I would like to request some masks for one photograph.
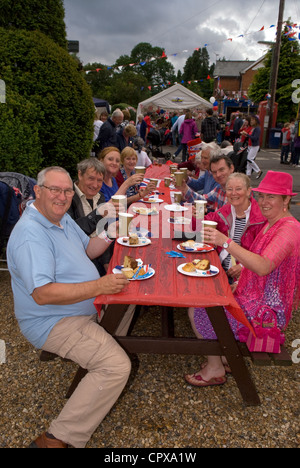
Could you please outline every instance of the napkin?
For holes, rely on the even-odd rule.
[[[182,254],[178,252],[172,251],[170,252],[166,252],[166,255],[170,256],[168,257],[171,258],[187,258]]]

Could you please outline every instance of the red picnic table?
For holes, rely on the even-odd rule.
[[[151,264],[156,274],[148,280],[130,282],[124,291],[117,295],[98,296],[93,302],[100,317],[103,307],[107,307],[100,324],[113,336],[128,353],[203,355],[225,356],[227,359],[245,404],[251,406],[260,405],[260,400],[244,359],[248,354],[235,339],[225,314],[224,307],[234,316],[248,327],[249,323],[235,300],[230,288],[227,277],[221,266],[218,255],[215,250],[204,255],[212,264],[221,270],[217,276],[201,278],[196,278],[182,275],[177,269],[180,264],[190,262],[195,259],[195,254],[189,253],[184,253],[186,259],[178,258],[169,258],[166,253],[176,249],[181,240],[174,238],[174,227],[168,221],[171,213],[165,210],[165,206],[170,203],[170,189],[165,186],[163,179],[170,176],[169,166],[151,166],[146,173],[146,178],[156,178],[161,180],[158,187],[159,198],[165,201],[159,205],[155,205],[159,211],[159,215],[146,217],[139,216],[132,222],[137,225],[139,221],[145,226],[145,217],[147,221],[147,229],[156,233],[151,239],[151,244],[143,247],[122,246],[115,242],[114,252],[109,268],[109,275],[117,265],[122,265],[125,254],[138,259],[142,259],[144,264]],[[129,304],[140,306],[159,306],[161,310],[162,322],[162,332],[160,337],[140,336],[114,336],[125,314]],[[195,338],[174,337],[173,308],[205,307],[217,336],[219,340],[199,340]],[[69,390],[69,396],[86,372],[80,368]],[[130,207],[130,212],[134,206],[142,206],[138,203]],[[200,253],[196,256],[201,258],[204,254]]]
[[[179,273],[177,269],[180,264],[190,262],[195,259],[195,254],[189,253],[184,253],[185,259],[169,258],[166,253],[176,249],[181,240],[174,240],[174,229],[165,219],[170,217],[170,212],[165,210],[165,205],[170,203],[170,191],[161,180],[158,187],[159,197],[165,201],[159,205],[159,215],[148,217],[150,231],[156,231],[159,225],[159,235],[151,238],[151,245],[135,248],[120,245],[116,242],[112,259],[110,263],[108,274],[118,265],[123,265],[124,255],[129,255],[137,259],[141,258],[144,264],[151,264],[156,274],[148,280],[130,282],[129,286],[119,295],[98,296],[94,303],[99,315],[103,306],[109,305],[101,322],[102,326],[130,353],[171,354],[213,355],[226,356],[244,401],[248,405],[260,405],[260,400],[244,360],[243,353],[235,339],[224,311],[224,307],[244,324],[248,324],[247,320],[234,298],[229,285],[227,277],[221,266],[218,255],[216,251],[199,255],[210,260],[211,264],[218,267],[220,271],[219,275],[213,277],[197,278],[185,276]],[[138,306],[160,306],[162,313],[162,337],[137,337],[133,336],[119,337],[114,335],[123,317],[129,304],[134,304]],[[172,312],[175,307],[183,308],[196,307],[205,307],[219,340],[199,340],[195,338],[175,338],[172,320]],[[169,165],[151,167],[146,173],[146,177],[162,179],[170,175]],[[139,216],[135,221],[144,222],[144,217]],[[171,226],[170,236],[166,234]],[[170,225],[165,231],[166,224]]]

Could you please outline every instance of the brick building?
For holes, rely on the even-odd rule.
[[[217,61],[214,74],[214,94],[218,100],[226,97],[233,99],[239,99],[243,97],[247,97],[249,88],[258,70],[264,66],[265,55],[256,61]]]

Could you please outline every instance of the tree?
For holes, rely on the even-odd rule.
[[[0,9],[1,13],[0,20],[0,27],[7,29],[19,29],[31,31],[39,30],[52,39],[63,48],[67,48],[66,31],[64,20],[65,12],[63,2],[63,0],[0,0]]]
[[[121,56],[116,63],[114,67],[123,66],[125,71],[133,71],[145,77],[149,85],[152,88],[157,85],[166,84],[175,80],[175,71],[173,65],[167,61],[167,57],[164,57],[164,49],[152,46],[148,43],[139,43],[131,52],[131,56]]]
[[[279,105],[278,121],[289,121],[291,117],[296,117],[297,111],[297,105],[293,104],[292,100],[292,96],[294,89],[292,86],[293,81],[299,78],[300,62],[300,48],[297,41],[290,41],[288,36],[289,30],[289,22],[285,27],[282,36],[282,41],[280,55],[280,59],[276,97],[276,101]],[[250,88],[249,97],[256,102],[258,102],[266,100],[266,96],[270,91],[270,77],[272,65],[272,61],[273,47],[267,54],[264,64],[264,68],[260,69],[254,79],[253,83]]]
[[[5,81],[7,93],[7,104],[0,104],[0,166],[3,171],[11,170],[12,166],[20,172],[36,177],[38,171],[47,166],[58,165],[67,169],[74,176],[76,172],[76,165],[83,157],[88,157],[92,144],[94,109],[91,92],[83,77],[78,71],[77,63],[67,52],[42,33],[38,31],[29,32],[21,30],[4,29],[0,28],[0,78]]]
[[[106,66],[100,63],[95,63],[91,64],[84,65],[84,70],[90,72],[85,75],[85,79],[88,84],[91,88],[93,96],[106,100],[111,103],[112,101],[112,80],[114,75],[114,71],[112,68],[110,69]]]
[[[194,51],[192,56],[188,58],[184,67],[183,78],[184,84],[190,89],[197,94],[206,99],[208,99],[212,96],[213,92],[213,81],[209,80],[208,76],[213,75],[214,65],[210,66],[210,58],[208,52],[206,48],[200,48]]]
[[[148,87],[148,82],[144,76],[133,71],[123,71],[119,74],[115,73],[112,79],[111,102],[116,103],[121,102],[125,102],[129,103],[132,107],[137,107],[138,103],[144,100],[148,97],[150,97]]]

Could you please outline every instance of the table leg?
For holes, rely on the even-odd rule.
[[[207,313],[217,336],[222,349],[230,367],[244,401],[247,406],[259,406],[261,403],[255,386],[252,380],[242,354],[236,341],[229,324],[223,307],[216,307],[212,308],[207,308]]]
[[[162,323],[162,337],[170,338],[174,338],[174,309],[169,307],[161,307]]]

